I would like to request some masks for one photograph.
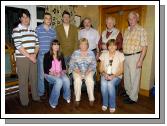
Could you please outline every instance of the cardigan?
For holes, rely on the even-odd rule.
[[[50,55],[50,51],[49,50],[46,54],[45,52],[43,64],[44,69],[44,73],[47,74],[49,74],[49,70],[50,70],[52,66],[53,56]],[[62,70],[66,70],[66,67],[63,55],[62,55],[60,59],[62,64]]]

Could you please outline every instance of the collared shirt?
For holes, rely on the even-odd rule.
[[[49,51],[50,45],[50,44],[52,41],[53,40],[56,38],[56,33],[54,29],[50,27],[49,27],[48,31],[44,28],[44,24],[39,25],[36,29],[36,33],[39,40],[39,53],[45,54],[45,53]]]
[[[24,48],[27,52],[31,54],[32,53],[34,53],[35,49],[35,47],[39,46],[39,44],[37,36],[34,29],[33,29],[29,26],[28,28],[20,24],[15,28],[13,30],[12,37],[14,41],[14,44],[16,48],[15,53],[17,58],[18,57],[26,57],[18,50],[20,47],[24,47]]]
[[[99,33],[97,32],[98,31],[92,28],[88,29],[87,31],[87,29],[83,29],[79,31],[79,37],[78,35],[79,39],[84,38],[88,39],[89,45],[89,49],[91,50],[96,49],[96,47],[100,38]]]
[[[73,72],[75,68],[76,69],[80,69],[78,70],[86,72],[86,70],[91,69],[92,71],[96,71],[96,61],[95,56],[93,52],[94,51],[88,50],[87,56],[81,56],[81,52],[82,51],[78,50],[76,51],[72,54],[69,66],[69,73]]]
[[[123,39],[124,39],[123,42],[123,52],[126,54],[130,54],[134,53],[139,52],[141,51],[143,46],[147,46],[147,34],[145,30],[140,26],[138,25],[137,24],[131,32],[130,27],[128,27],[125,31]]]
[[[70,25],[64,25],[63,23],[63,25],[65,32],[67,38],[68,38],[69,26]]]

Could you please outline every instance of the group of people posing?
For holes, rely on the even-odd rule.
[[[102,110],[106,111],[108,107],[111,113],[115,112],[116,106],[116,97],[115,88],[121,81],[123,75],[124,73],[124,78],[125,96],[124,103],[131,104],[136,103],[138,99],[140,76],[141,67],[147,50],[147,35],[145,30],[138,24],[139,16],[135,11],[129,13],[128,18],[129,27],[125,31],[123,37],[119,30],[115,26],[116,22],[114,17],[106,17],[106,30],[102,32],[101,37],[98,32],[92,26],[91,19],[86,17],[83,21],[84,29],[79,29],[70,23],[70,13],[66,11],[63,12],[62,17],[62,24],[58,25],[55,30],[51,27],[52,17],[50,13],[44,13],[44,22],[40,25],[35,30],[30,27],[30,21],[31,17],[29,11],[24,8],[19,14],[19,23],[13,30],[12,38],[13,38],[15,46],[17,72],[19,81],[19,93],[21,105],[28,106],[29,102],[28,89],[28,84],[32,85],[31,86],[32,99],[39,102],[46,99],[46,94],[44,80],[48,81],[48,84],[53,86],[49,99],[49,103],[52,108],[56,108],[60,94],[60,91],[63,87],[63,97],[67,103],[71,103],[71,92],[70,85],[71,81],[68,75],[72,74],[76,107],[77,105],[78,107],[81,99],[81,88],[83,81],[85,82],[90,105],[93,106],[95,100],[94,93],[94,81],[95,83],[94,75],[96,71],[97,61],[100,61],[100,67],[99,67],[101,79],[100,79],[102,98]]]

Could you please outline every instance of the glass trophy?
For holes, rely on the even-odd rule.
[[[109,60],[109,64],[107,68],[107,73],[108,75],[112,75],[112,66],[113,60]]]

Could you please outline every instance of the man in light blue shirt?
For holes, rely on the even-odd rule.
[[[51,27],[52,17],[50,13],[45,13],[44,16],[44,23],[40,25],[36,28],[36,32],[38,37],[39,43],[38,61],[38,95],[40,96],[41,100],[45,100],[46,98],[45,94],[44,77],[43,62],[44,54],[49,51],[50,47],[50,45],[51,41],[55,39],[56,37],[56,33],[54,29],[52,28]]]
[[[99,37],[100,39],[98,31],[91,27],[92,26],[91,19],[87,17],[83,20],[84,29],[80,30],[79,33],[79,41],[81,38],[85,38],[88,39],[89,45],[89,50],[92,50],[95,54],[96,56],[96,52],[100,52],[99,51],[98,47]]]

